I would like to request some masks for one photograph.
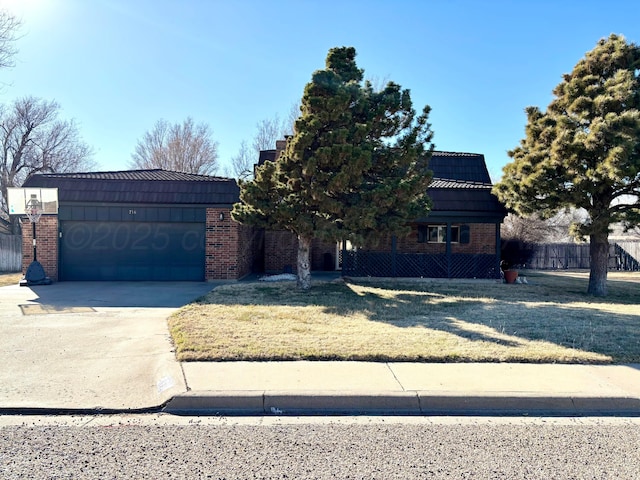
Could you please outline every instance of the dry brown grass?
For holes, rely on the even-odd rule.
[[[19,283],[23,276],[22,273],[0,273],[0,287],[5,286],[11,285],[15,285]]]
[[[292,283],[238,283],[219,287],[195,303],[183,308],[170,319],[170,327],[179,360],[277,360],[322,359],[390,361],[448,361],[589,363],[640,362],[640,273],[616,273],[609,276],[609,296],[605,299],[586,296],[587,274],[583,272],[561,273],[531,272],[527,275],[530,285],[508,285],[492,281],[402,280],[354,280],[316,283],[310,292],[297,291]]]

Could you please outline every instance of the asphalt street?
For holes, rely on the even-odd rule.
[[[60,419],[18,418],[0,423],[0,475],[4,479],[92,479],[96,478],[231,479],[422,479],[478,478],[487,479],[637,479],[640,468],[640,420],[635,419],[521,419],[419,417],[415,418],[367,417],[350,420],[304,419],[247,419],[230,420],[222,418],[197,419],[166,416],[130,417]]]

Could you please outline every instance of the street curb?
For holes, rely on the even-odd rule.
[[[416,415],[421,413],[417,392],[380,392],[326,391],[298,391],[293,392],[287,391],[213,391],[189,392],[175,396],[168,401],[163,411],[174,414],[216,414],[239,415],[256,415],[273,414],[280,415],[355,414],[361,413],[378,414],[390,413],[395,414]]]
[[[49,407],[0,407],[0,416],[88,416],[111,415],[139,415],[161,413],[166,405],[162,405],[136,408],[104,408],[100,407],[88,408],[71,408],[67,407],[63,408]]]
[[[568,396],[520,396],[512,394],[498,395],[459,396],[455,395],[430,395],[423,392],[418,394],[421,401],[421,410],[423,415],[448,415],[452,414],[469,415],[538,415],[561,416],[640,416],[640,399],[628,397],[590,397]]]
[[[164,407],[163,412],[180,415],[365,415],[535,415],[562,416],[640,416],[640,398],[626,397],[594,397],[514,395],[436,394],[420,391],[368,392],[341,391],[192,391],[172,397]]]

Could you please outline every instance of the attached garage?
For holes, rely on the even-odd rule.
[[[136,171],[33,175],[25,182],[24,187],[58,187],[59,207],[57,222],[57,280],[69,281],[202,281],[217,278],[237,278],[245,274],[243,266],[238,264],[237,251],[242,247],[238,243],[243,237],[237,232],[243,228],[230,219],[232,204],[238,201],[239,190],[234,180],[230,179],[158,170],[141,170]],[[43,242],[39,231],[37,242]]]
[[[160,280],[203,281],[205,277],[205,210],[192,208],[174,208],[140,207],[130,210],[114,207],[73,207],[60,210],[60,280]]]

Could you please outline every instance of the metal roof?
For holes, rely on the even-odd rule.
[[[507,212],[504,206],[491,191],[492,185],[483,154],[434,151],[428,167],[433,171],[433,179],[428,189],[428,194],[432,201],[430,216],[452,214],[460,215],[479,216],[487,218],[503,219]]]
[[[34,174],[24,183],[23,187],[58,187],[59,202],[104,203],[140,203],[159,204],[230,205],[239,201],[239,189],[234,179],[156,169],[143,170],[73,173],[58,173]],[[479,214],[502,218],[507,214],[505,208],[491,192],[492,183],[482,154],[454,152],[433,151],[429,166],[433,173],[433,180],[428,190],[432,203],[432,212],[447,212]],[[275,149],[260,152],[260,161],[275,158]]]
[[[25,181],[22,187],[58,187],[59,202],[108,203],[194,204],[212,205],[223,204],[233,204],[239,200],[239,188],[233,179],[156,169],[148,170],[117,171],[111,172],[61,173],[34,174]]]
[[[432,170],[434,179],[441,179],[470,182],[491,185],[491,180],[486,165],[484,157],[482,154],[434,151],[430,160],[429,165],[430,170]]]

